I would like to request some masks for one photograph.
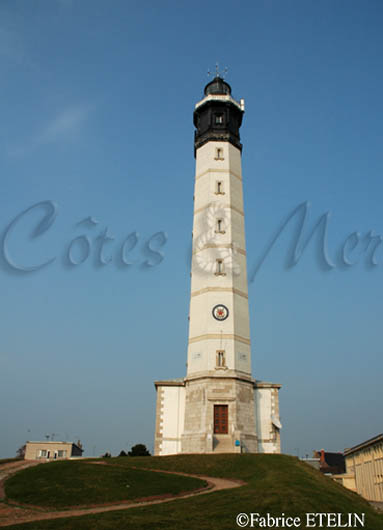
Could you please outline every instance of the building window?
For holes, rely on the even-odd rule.
[[[215,117],[215,124],[223,124],[224,122],[224,118],[223,114],[216,114]]]
[[[217,233],[224,234],[225,232],[224,228],[223,230],[224,224],[223,219],[217,219],[216,225],[216,229],[215,232]]]
[[[38,456],[42,457],[46,457],[47,455],[47,451],[45,450],[40,450],[40,455]]]
[[[217,259],[216,262],[216,270],[215,274],[218,275],[225,275],[224,268],[224,264],[222,259]]]
[[[223,187],[223,181],[216,181],[216,194],[222,195],[224,194]]]
[[[218,160],[224,160],[223,153],[223,148],[216,148],[216,155],[215,159]]]
[[[63,458],[64,456],[64,451],[62,450],[58,450],[58,458]]]
[[[216,353],[216,367],[222,368],[226,367],[225,358],[225,351],[221,350],[218,350]]]

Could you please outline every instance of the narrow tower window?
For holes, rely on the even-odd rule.
[[[217,259],[216,262],[216,275],[225,275],[224,268],[224,264],[222,259]]]
[[[223,149],[221,148],[216,148],[216,155],[215,159],[218,160],[224,160],[223,153]]]
[[[216,226],[216,233],[224,234],[225,232],[225,230],[223,228],[224,224],[223,223],[223,219],[217,219]]]
[[[223,124],[224,120],[223,115],[221,114],[217,114],[215,117],[215,123],[218,124]]]
[[[225,358],[225,351],[223,350],[219,350],[217,351],[216,360],[216,367],[222,368],[226,367]]]
[[[224,194],[223,187],[223,181],[216,181],[216,194],[222,194],[222,195]]]

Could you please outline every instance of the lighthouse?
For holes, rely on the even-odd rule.
[[[250,326],[246,259],[245,222],[241,160],[242,150],[240,131],[245,109],[244,99],[238,101],[232,97],[231,87],[218,73],[205,87],[203,97],[195,106],[193,120],[195,128],[194,151],[196,162],[194,196],[193,238],[191,268],[191,283],[186,377],[185,378],[154,382],[157,392],[155,454],[199,453],[280,452],[279,385],[252,378]]]

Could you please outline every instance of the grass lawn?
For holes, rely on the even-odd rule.
[[[296,458],[284,455],[180,455],[167,457],[119,458],[109,459],[108,464],[121,464],[127,471],[132,466],[181,471],[198,474],[239,479],[246,481],[248,485],[231,490],[214,492],[199,496],[141,508],[135,508],[124,511],[48,521],[22,524],[9,527],[14,530],[116,530],[234,530],[239,528],[236,523],[236,515],[241,512],[249,513],[256,512],[278,516],[284,514],[305,519],[306,512],[366,513],[366,530],[383,530],[383,515],[377,514],[367,502],[357,495],[349,491]],[[54,470],[54,466],[49,465],[45,468]],[[307,528],[303,522],[299,528]],[[55,480],[52,473],[51,484]]]
[[[110,465],[97,465],[83,462],[65,461],[59,461],[41,465],[23,470],[11,477],[5,484],[6,497],[18,502],[59,509],[82,505],[100,504],[165,494],[176,494],[200,488],[204,486],[206,482],[193,478]]]

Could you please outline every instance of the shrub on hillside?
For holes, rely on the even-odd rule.
[[[129,456],[151,456],[149,452],[144,444],[135,444],[128,453]]]

